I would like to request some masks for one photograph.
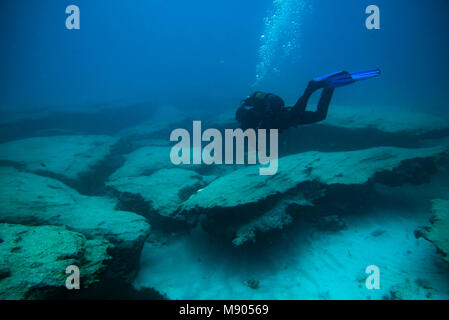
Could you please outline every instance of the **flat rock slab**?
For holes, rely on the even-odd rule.
[[[385,171],[391,171],[407,160],[423,158],[434,158],[448,150],[442,147],[411,149],[388,147],[379,147],[370,149],[357,151],[328,153],[316,152],[307,152],[284,157],[279,159],[278,171],[275,175],[269,176],[259,175],[259,166],[249,166],[217,179],[199,193],[191,197],[184,205],[184,210],[190,210],[196,208],[235,207],[241,205],[258,202],[270,196],[283,193],[294,188],[299,184],[310,181],[316,181],[322,184],[364,184],[377,173]]]
[[[160,169],[175,167],[170,160],[170,155],[171,147],[167,146],[148,146],[137,149],[129,154],[125,155],[125,160],[124,164],[111,175],[109,179],[113,181],[122,178],[136,177],[143,176],[147,176]]]
[[[145,218],[134,213],[115,210],[116,200],[102,197],[89,197],[81,195],[60,181],[7,167],[0,167],[0,218],[0,222],[15,223],[30,225],[64,225],[70,229],[83,233],[89,239],[100,237],[109,240],[114,246],[111,250],[111,254],[120,268],[118,272],[124,275],[131,271],[137,262],[143,244],[149,233],[150,227]]]
[[[162,216],[169,217],[173,215],[178,209],[181,203],[189,198],[193,194],[208,184],[215,177],[209,176],[203,176],[193,171],[176,168],[171,169],[162,169],[157,171],[149,176],[140,176],[122,177],[107,183],[108,186],[122,193],[129,193],[133,195],[140,196],[144,201],[148,203],[152,211]]]
[[[340,106],[332,106],[327,118],[322,124],[354,129],[371,128],[377,129],[383,132],[392,133],[415,134],[417,135],[449,129],[449,119],[436,116],[431,114],[408,110],[399,109],[394,107],[390,108],[374,108],[360,107],[360,108]]]
[[[188,124],[190,122],[191,127],[191,120],[181,116],[176,120],[166,120],[154,119],[146,121],[137,125],[131,126],[124,129],[118,132],[116,136],[124,138],[140,139],[151,138],[151,137],[158,138],[166,137],[167,141],[169,141],[170,132],[175,129],[185,127],[186,123]]]
[[[179,168],[179,169],[196,171],[208,175],[222,175],[243,165],[226,166],[220,165],[192,164],[186,164],[174,165],[170,158],[170,153],[175,142],[167,142],[172,145],[161,146],[163,145],[150,145],[138,148],[132,152],[124,155],[125,160],[122,166],[119,168],[109,176],[109,181],[113,181],[124,178],[138,177],[145,176],[149,176],[155,172],[162,169],[172,169]],[[190,149],[191,162],[193,155],[194,149]]]
[[[211,221],[218,220],[220,225],[224,226],[228,223],[233,223],[232,230],[235,236],[233,244],[238,245],[254,239],[256,231],[264,232],[276,228],[280,229],[291,221],[286,209],[293,204],[301,207],[314,205],[317,200],[325,198],[328,189],[332,186],[360,186],[372,182],[377,182],[395,186],[407,183],[425,183],[436,170],[435,160],[447,155],[449,149],[441,147],[413,149],[408,149],[389,147],[380,147],[359,151],[326,153],[318,152],[307,152],[284,157],[279,159],[279,169],[276,175],[268,176],[260,176],[258,166],[250,166],[239,170],[215,180],[201,191],[191,196],[182,206],[181,216],[187,217],[204,212]],[[215,221],[214,228],[218,226]]]
[[[16,166],[22,166],[26,171],[45,174],[58,177],[67,180],[78,180],[82,174],[87,174],[109,154],[113,145],[118,141],[117,138],[101,135],[88,135],[86,136],[62,136],[38,137],[18,140],[0,144],[0,162],[6,162]]]
[[[449,200],[440,199],[436,199],[432,201],[432,207],[433,215],[431,219],[431,226],[422,228],[417,234],[424,236],[423,237],[434,244],[439,252],[441,253],[445,261],[449,264]]]
[[[26,226],[14,224],[7,224],[1,223],[0,228],[0,284],[0,299],[34,299],[57,298],[58,292],[67,291],[65,283],[68,276],[65,272],[68,266],[75,265],[80,269],[81,284],[83,290],[98,281],[102,280],[107,261],[111,259],[106,250],[110,245],[106,240],[87,240],[85,236],[80,233],[68,230],[64,227],[56,226]]]

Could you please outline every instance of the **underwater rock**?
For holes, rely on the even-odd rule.
[[[433,215],[430,221],[432,226],[426,227],[421,228],[415,233],[417,237],[423,237],[434,244],[438,251],[438,252],[442,254],[444,260],[449,264],[449,200],[437,199],[432,201],[432,207]]]
[[[125,163],[111,175],[109,179],[112,181],[122,178],[137,177],[149,175],[157,170],[175,167],[170,160],[170,155],[171,147],[157,146],[150,146],[146,147],[143,147],[136,150],[129,154],[125,155]]]
[[[315,206],[318,202],[325,203],[327,194],[341,188],[341,197],[357,197],[357,193],[366,185],[374,182],[396,186],[406,183],[427,183],[436,169],[436,161],[448,153],[448,149],[443,147],[411,149],[388,147],[378,147],[359,151],[327,153],[317,152],[307,152],[279,158],[279,172],[272,176],[259,175],[258,166],[252,166],[241,169],[213,181],[200,192],[193,195],[182,205],[182,209],[179,213],[180,218],[189,218],[193,215],[206,214],[202,224],[210,233],[223,234],[234,239],[233,243],[237,246],[249,241],[255,241],[256,233],[268,231],[272,229],[281,229],[292,221],[292,215],[299,215],[308,207]]]
[[[111,270],[116,273],[113,277],[119,277],[125,279],[133,279],[139,261],[140,253],[145,240],[149,236],[150,227],[145,218],[134,213],[114,210],[117,204],[116,200],[103,197],[93,197],[84,196],[57,180],[25,172],[21,172],[13,168],[5,167],[0,167],[0,218],[0,222],[13,223],[28,225],[65,225],[71,230],[83,233],[88,239],[101,238],[110,241],[113,246],[108,250],[113,258]]]
[[[390,133],[414,135],[422,135],[445,130],[447,136],[449,133],[449,119],[426,113],[408,110],[391,108],[368,108],[364,107],[358,108],[356,113],[354,107],[334,106],[323,124],[328,125],[345,128],[356,129],[360,129],[367,128],[376,129],[382,132]]]
[[[99,165],[106,157],[110,152],[111,148],[118,140],[117,138],[101,135],[89,135],[85,136],[59,136],[39,137],[23,139],[0,144],[0,164],[2,163],[13,166],[23,168],[27,171],[57,178],[63,180],[73,181],[80,179],[82,175],[89,174],[95,166]]]
[[[33,227],[14,224],[0,224],[0,235],[4,240],[0,245],[0,260],[3,265],[0,269],[7,272],[0,272],[0,299],[35,299],[58,298],[59,294],[68,290],[65,286],[66,280],[69,275],[65,273],[67,266],[76,265],[80,270],[80,287],[84,289],[102,280],[110,257],[106,251],[110,245],[107,241],[98,239],[88,241],[85,236],[77,232],[67,230],[65,227],[55,226],[38,226]]]
[[[171,169],[184,170],[182,171],[164,171],[174,184],[174,186],[181,184],[181,186],[185,184],[185,175],[198,176],[194,171],[199,172],[203,175],[211,176],[215,173],[229,172],[233,168],[222,168],[225,166],[191,165],[176,166],[171,162],[170,157],[171,147],[167,146],[146,146],[138,149],[124,156],[125,158],[125,163],[109,176],[110,185],[116,184],[119,179],[123,181],[117,184],[122,184],[127,180],[126,184],[135,181],[139,184],[144,184],[144,179],[132,179],[140,177],[150,176],[159,170],[164,169]],[[179,182],[176,182],[176,178],[171,174],[181,173],[179,177]],[[193,171],[187,174],[187,170],[191,170]],[[163,177],[160,181],[164,181]],[[155,185],[153,181],[151,185]]]
[[[106,184],[121,193],[128,193],[140,196],[148,205],[151,211],[165,217],[171,217],[178,209],[180,204],[189,198],[193,194],[208,184],[215,177],[198,175],[195,171],[174,168],[172,169],[161,169],[149,176],[123,177],[109,182]]]
[[[138,149],[144,147],[152,146],[159,147],[168,147],[172,145],[172,142],[167,139],[159,138],[146,138],[148,139],[131,140],[133,141],[127,140],[134,149]]]
[[[119,137],[129,139],[134,141],[139,140],[151,138],[165,138],[169,137],[171,131],[177,128],[184,128],[186,123],[191,125],[191,119],[180,116],[175,118],[174,114],[170,115],[171,119],[177,119],[175,120],[170,120],[152,119],[136,125],[125,128],[118,132],[117,135]]]
[[[257,232],[258,233],[262,233],[277,229],[282,229],[293,221],[292,217],[288,212],[288,202],[284,202],[273,207],[261,215],[253,218],[247,222],[239,225],[239,220],[234,217],[232,220],[237,220],[237,226],[235,223],[231,223],[225,232],[228,234],[235,234],[232,242],[234,246],[238,247],[250,241],[255,242]],[[223,228],[222,222],[221,218],[216,221],[212,220],[203,220],[203,226],[211,230]],[[310,205],[304,202],[303,205]]]

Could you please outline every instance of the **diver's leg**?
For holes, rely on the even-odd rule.
[[[335,89],[333,88],[325,88],[323,91],[318,104],[316,113],[317,113],[320,119],[319,121],[325,120],[327,116],[330,103]]]
[[[331,101],[334,90],[333,88],[325,88],[322,93],[318,104],[316,112],[310,111],[297,112],[299,109],[292,108],[291,113],[291,117],[290,121],[291,125],[310,124],[322,121],[326,119],[328,113],[328,109]]]
[[[308,101],[313,93],[317,90],[318,90],[314,81],[310,81],[302,96],[301,96],[293,107],[292,110],[293,112],[300,113],[304,112],[307,107],[307,105]]]

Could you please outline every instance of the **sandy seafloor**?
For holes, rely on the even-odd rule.
[[[298,235],[287,243],[282,243],[282,251],[274,247],[264,256],[248,262],[232,252],[221,251],[216,246],[208,245],[206,240],[199,233],[195,238],[206,243],[200,246],[190,238],[182,238],[162,247],[155,248],[147,244],[142,252],[141,269],[135,282],[136,286],[146,286],[156,288],[172,299],[360,299],[382,299],[390,294],[392,286],[404,283],[407,279],[411,281],[424,280],[440,291],[431,298],[449,299],[449,290],[448,277],[443,265],[434,264],[437,258],[434,246],[423,239],[416,240],[412,231],[419,225],[418,220],[411,221],[400,212],[383,212],[384,222],[378,223],[379,213],[361,218],[354,218],[348,225],[349,229],[335,234],[327,234],[313,233]],[[372,264],[379,266],[381,273],[381,290],[368,290],[365,286],[365,267]],[[249,279],[260,279],[260,287],[256,290],[249,288],[244,282]],[[377,238],[369,235],[380,229],[386,232]]]
[[[294,226],[287,230],[266,248],[243,251],[218,244],[199,229],[195,230],[191,236],[178,236],[164,244],[145,243],[141,259],[141,269],[134,283],[136,287],[153,287],[172,299],[361,299],[382,299],[391,298],[391,291],[399,291],[404,299],[449,299],[449,276],[446,264],[442,261],[433,244],[422,238],[416,239],[414,232],[419,226],[427,225],[431,215],[430,200],[436,196],[449,193],[449,181],[443,172],[428,185],[394,188],[378,186],[378,191],[387,201],[391,201],[391,208],[380,208],[349,214],[345,217],[347,229],[338,231],[321,231],[310,225]],[[368,290],[365,285],[366,276],[365,269],[368,265],[377,265],[380,269],[380,290]],[[260,281],[258,289],[251,289],[244,282],[253,279]]]

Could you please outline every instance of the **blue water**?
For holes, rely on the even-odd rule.
[[[383,71],[382,80],[339,90],[335,97],[335,104],[372,105],[399,108],[404,107],[427,110],[446,110],[448,100],[448,64],[449,44],[447,39],[449,3],[443,0],[434,0],[431,4],[421,1],[375,1],[381,10],[381,30],[369,30],[365,29],[365,9],[371,1],[345,0],[338,3],[329,0],[239,1],[178,1],[172,0],[138,1],[75,1],[81,12],[81,30],[69,30],[65,29],[65,7],[71,2],[32,1],[1,1],[0,37],[2,44],[0,81],[1,85],[0,107],[19,109],[34,106],[61,108],[119,101],[155,101],[188,109],[232,108],[253,89],[261,89],[279,94],[292,104],[311,78],[336,70],[356,71],[360,69],[378,67]],[[260,55],[263,45],[270,47],[275,56],[269,59]],[[271,29],[265,24],[277,11],[285,15],[275,20]],[[269,33],[274,28],[278,28],[273,37],[262,39],[262,35]],[[267,73],[254,87],[259,72]],[[269,62],[263,71],[257,69],[263,61]],[[293,45],[288,50],[278,47],[289,43]]]

